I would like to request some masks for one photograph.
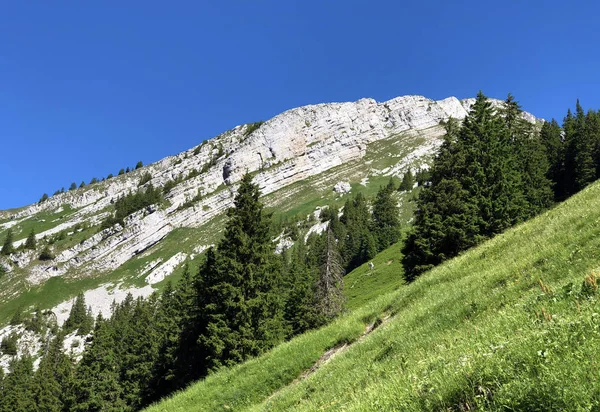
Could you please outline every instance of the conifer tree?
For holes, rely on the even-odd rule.
[[[120,366],[115,338],[117,333],[99,314],[94,330],[92,344],[87,348],[81,360],[77,366],[76,376],[73,380],[69,410],[79,412],[113,410],[126,410],[127,406],[124,397],[123,389],[120,384]],[[122,334],[123,330],[118,332]]]
[[[392,196],[395,191],[395,187],[392,178],[385,187],[380,187],[373,205],[373,210],[372,214],[373,220],[372,224],[373,230],[377,237],[378,251],[383,250],[395,243],[400,239],[400,224],[398,207],[396,201]]]
[[[0,252],[3,255],[7,256],[11,254],[15,251],[13,244],[13,234],[12,229],[9,228],[6,233],[5,240],[3,244],[2,250]]]
[[[31,356],[26,355],[18,359],[14,359],[10,362],[9,369],[9,374],[5,377],[3,382],[4,388],[4,395],[0,400],[0,410],[5,411],[35,411],[36,407],[33,390],[34,389],[33,374],[33,361]]]
[[[35,250],[36,248],[36,241],[34,229],[32,229],[27,238],[25,243],[25,247],[26,249]]]
[[[415,179],[410,168],[404,174],[400,185],[398,189],[400,191],[408,191],[412,190],[415,182]]]
[[[361,265],[365,260],[364,253],[364,247],[367,242],[368,235],[373,240],[370,230],[370,222],[371,216],[367,201],[362,193],[358,192],[352,199],[347,200],[340,220],[345,226],[346,237],[341,245],[338,244],[341,253],[344,266],[347,272]],[[375,246],[375,253],[377,253],[377,246]]]
[[[317,314],[315,310],[315,290],[316,280],[315,271],[307,265],[307,252],[304,240],[301,236],[293,247],[292,256],[289,272],[289,281],[290,287],[285,306],[285,319],[289,326],[291,336],[299,334],[318,326],[319,322]]]
[[[322,256],[318,281],[316,291],[317,306],[320,313],[324,320],[328,320],[333,318],[340,314],[343,309],[344,302],[343,287],[343,282],[344,270],[342,265],[341,258],[333,231],[329,227],[325,234],[325,243]]]
[[[509,98],[509,105],[503,117],[498,115],[487,98],[480,92],[468,116],[464,119],[460,128],[452,118],[446,125],[446,137],[435,159],[431,174],[431,186],[423,189],[418,199],[414,227],[403,250],[404,255],[405,276],[409,281],[432,267],[508,227],[523,218],[527,205],[519,172],[514,141],[518,138],[518,106]]]
[[[34,376],[34,399],[39,411],[59,412],[67,409],[67,405],[69,401],[69,396],[68,389],[71,383],[74,371],[73,363],[63,351],[64,336],[60,332],[49,344],[47,350],[40,363],[39,367]]]
[[[86,308],[84,293],[79,293],[72,306],[69,316],[64,325],[64,330],[68,333],[75,330],[78,330],[78,335],[85,335],[90,332],[93,326],[93,319],[90,313]]]
[[[229,210],[224,237],[219,243],[214,260],[203,275],[208,300],[203,303],[207,321],[206,330],[201,340],[207,353],[207,365],[210,370],[220,366],[239,362],[256,355],[280,342],[285,334],[283,319],[283,303],[280,288],[280,271],[269,231],[270,223],[269,218],[263,211],[263,206],[259,199],[260,193],[257,185],[253,184],[251,176],[247,174],[243,177],[234,201],[235,207]]]
[[[556,120],[552,118],[551,122],[544,122],[541,128],[540,135],[540,139],[545,150],[545,154],[549,165],[547,176],[552,183],[554,195],[554,200],[564,200],[566,190],[563,186],[564,165],[565,157],[565,150],[562,138],[562,129]]]
[[[73,190],[77,189],[77,184],[74,182],[72,182],[69,188],[69,191],[73,191]]]
[[[501,109],[501,113],[504,119],[506,137],[504,141],[507,147],[504,153],[505,159],[513,159],[503,173],[510,179],[505,179],[513,184],[512,202],[521,201],[514,205],[521,209],[518,213],[518,219],[526,219],[535,215],[550,206],[553,197],[552,186],[547,176],[549,166],[548,161],[542,141],[531,123],[524,119],[521,107],[510,93]],[[522,201],[519,195],[522,191]]]
[[[570,196],[576,192],[576,161],[575,157],[576,153],[577,127],[577,122],[570,109],[569,108],[563,121],[564,143],[565,152],[564,157],[564,172],[562,176],[562,182],[561,187],[565,188],[564,195],[565,198]]]
[[[596,136],[594,136],[597,128],[594,113],[590,111],[586,117],[578,99],[576,106],[575,126],[573,140],[574,171],[575,179],[576,191],[580,191],[590,183],[594,181],[596,177],[596,166],[594,156],[594,152],[596,144]],[[588,126],[588,119],[593,123]]]

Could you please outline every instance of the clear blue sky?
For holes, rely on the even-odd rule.
[[[462,98],[474,96],[480,88],[489,96],[503,98],[511,91],[527,110],[540,117],[561,119],[578,97],[585,108],[600,108],[600,7],[597,2],[515,1],[245,1],[98,1],[6,1],[0,7],[0,209],[16,207],[37,201],[41,195],[95,177],[102,177],[142,160],[146,164],[195,146],[203,140],[239,124],[269,118],[289,108],[307,104],[373,97],[380,101],[401,95],[418,94],[437,99],[453,95]]]

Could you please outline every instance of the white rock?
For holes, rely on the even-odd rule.
[[[351,186],[349,182],[337,182],[333,189],[336,193],[342,194],[349,193],[351,190]]]
[[[187,253],[179,252],[151,272],[145,279],[146,283],[151,285],[159,282],[163,280],[168,276],[187,258]]]

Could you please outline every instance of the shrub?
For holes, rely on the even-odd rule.
[[[141,189],[136,193],[130,193],[125,196],[118,199],[115,203],[115,210],[114,214],[106,218],[101,225],[101,229],[105,229],[110,227],[119,222],[123,227],[125,217],[152,204],[160,203],[163,199],[163,198],[159,190],[155,189],[151,182],[145,190]]]
[[[152,175],[148,172],[147,172],[142,175],[138,184],[138,186],[141,186],[148,182],[152,179]]]
[[[590,297],[596,294],[598,289],[598,285],[597,278],[596,274],[591,273],[585,277],[582,283],[581,288],[580,295],[585,298]]]
[[[44,261],[53,260],[55,257],[48,246],[45,246],[39,256],[39,260]]]
[[[17,344],[18,338],[17,334],[14,332],[9,335],[3,338],[0,344],[0,349],[3,354],[13,356],[17,354]]]
[[[246,125],[246,130],[244,134],[244,136],[247,136],[251,134],[259,128],[264,124],[264,121],[259,121],[257,122],[251,123]]]

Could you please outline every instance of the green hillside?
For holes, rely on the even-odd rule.
[[[346,291],[352,311],[324,328],[300,336],[275,348],[262,356],[232,368],[224,369],[169,399],[148,409],[152,411],[231,410],[594,410],[600,407],[600,382],[597,377],[600,360],[600,315],[595,272],[600,269],[600,184],[594,184],[555,208],[437,267],[406,286],[400,286],[399,248],[386,250],[376,258],[374,273],[367,275],[364,266],[345,277]],[[354,303],[377,290],[376,278],[389,280],[389,292],[354,309]]]
[[[87,266],[67,267],[66,273],[38,284],[32,284],[27,280],[33,268],[46,264],[36,258],[44,246],[49,245],[56,256],[99,233],[100,226],[94,219],[112,209],[106,208],[82,217],[82,223],[39,240],[37,250],[31,253],[35,258],[23,265],[11,265],[12,269],[10,276],[0,276],[0,326],[5,326],[18,310],[33,311],[35,307],[50,309],[82,292],[106,285],[119,285],[123,288],[139,288],[145,286],[147,272],[142,269],[153,261],[166,261],[180,251],[199,258],[194,251],[195,247],[217,243],[226,218],[222,212],[199,227],[178,227],[156,244],[132,258],[114,270],[89,270]],[[409,155],[430,140],[439,138],[443,133],[443,128],[436,126],[422,130],[410,130],[369,144],[364,158],[349,162],[280,189],[263,197],[275,221],[283,219],[304,219],[318,207],[333,205],[341,207],[347,199],[360,192],[373,199],[379,188],[390,180],[389,171],[406,161],[406,167],[412,167],[413,171],[431,160],[431,154],[420,158],[409,160]],[[26,218],[16,220],[11,228],[15,241],[25,239],[32,229],[38,234],[57,227],[75,217],[80,210],[71,208],[66,202],[54,211],[43,211]],[[395,193],[400,206],[400,220],[406,226],[413,215],[415,204],[411,200],[419,193],[417,189],[411,192]],[[153,286],[159,291],[168,280],[176,284],[184,269],[182,263],[166,280]],[[105,190],[109,184],[109,180],[75,190],[74,195],[97,189]],[[339,181],[348,181],[352,187],[351,193],[336,193],[332,189]],[[123,183],[128,175],[114,176],[110,181]],[[8,229],[0,225],[0,242],[4,241]],[[11,218],[2,219],[2,214],[7,212],[0,211],[0,224],[10,222]],[[0,263],[8,265],[9,260],[0,256]],[[210,195],[227,189],[223,186]],[[48,262],[47,266],[53,265],[62,266],[54,262]]]

